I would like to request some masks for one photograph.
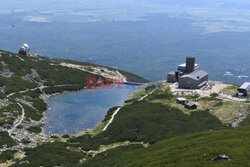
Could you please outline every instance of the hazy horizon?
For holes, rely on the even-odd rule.
[[[54,0],[36,1],[32,0],[20,1],[15,0],[13,1],[1,0],[0,5],[0,49],[17,52],[19,46],[23,43],[28,43],[31,47],[31,52],[50,57],[70,59],[100,64],[123,69],[140,75],[150,80],[166,79],[167,72],[175,70],[177,65],[185,61],[185,56],[195,56],[202,69],[210,72],[210,79],[239,84],[248,80],[250,68],[250,40],[248,37],[250,34],[250,2],[243,0],[238,1],[234,0],[220,0],[200,1],[194,0],[188,1],[180,0],[176,1],[164,0],[86,0],[82,1],[78,0],[74,0],[70,1],[66,0]]]

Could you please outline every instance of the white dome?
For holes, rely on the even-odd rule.
[[[25,43],[26,44],[21,45],[20,47],[20,51],[29,52],[29,45]]]
[[[29,48],[29,45],[25,43],[26,44],[23,44],[24,47]]]

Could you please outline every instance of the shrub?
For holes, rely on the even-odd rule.
[[[214,98],[215,98],[219,96],[219,94],[217,93],[213,93],[209,95]]]
[[[69,138],[70,136],[66,134],[61,137],[63,138]]]
[[[18,129],[22,129],[23,127],[23,125],[18,125],[17,127]]]
[[[0,163],[2,163],[6,162],[6,161],[14,158],[14,155],[15,151],[9,150],[2,152],[0,158]]]
[[[37,134],[41,132],[42,130],[40,126],[31,126],[33,127],[29,127],[27,130],[30,132],[37,133]]]
[[[25,110],[25,117],[30,118],[33,120],[38,121],[44,116],[36,110],[29,106],[24,104],[22,104],[22,105]]]
[[[27,157],[26,157],[21,161],[29,161],[29,164],[25,163],[19,163],[12,165],[15,167],[26,167],[26,166],[30,167],[45,166],[45,167],[52,166],[77,166],[77,163],[78,165],[80,159],[86,157],[86,154],[82,152],[78,151],[73,151],[66,148],[69,145],[66,143],[59,142],[56,142],[52,143],[46,143],[38,146],[34,148],[28,149],[25,150]]]
[[[41,99],[36,98],[36,99],[33,100],[33,107],[35,107],[41,114],[44,110],[45,112],[47,108],[47,103],[46,103]]]
[[[0,132],[0,148],[3,148],[3,145],[7,145],[9,147],[16,145],[16,142],[9,136],[8,132],[4,131],[5,132]]]

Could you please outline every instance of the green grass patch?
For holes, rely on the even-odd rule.
[[[233,85],[229,86],[223,89],[222,92],[223,93],[228,95],[232,95],[231,96],[237,93],[237,91],[239,87],[238,85]]]
[[[239,124],[242,126],[250,126],[250,114],[248,114],[246,118]]]
[[[212,106],[214,107],[210,109],[210,112],[218,118],[224,123],[230,123],[236,119],[238,113],[248,112],[250,106],[248,104],[233,102],[220,102]]]
[[[132,94],[132,99],[139,99],[151,92],[152,90],[141,89],[137,91]]]

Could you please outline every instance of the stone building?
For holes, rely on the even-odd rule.
[[[187,74],[184,75],[179,78],[179,88],[192,89],[198,89],[206,85],[206,84],[208,80],[208,73],[204,71],[200,70],[196,70],[191,73]]]
[[[199,69],[199,65],[197,64],[195,64],[195,57],[187,57],[186,59],[186,63],[179,65],[177,71],[172,71],[168,73],[168,76],[167,81],[170,82],[174,83],[175,82],[179,82],[179,88],[192,89],[198,89],[206,85],[206,84],[208,80],[208,73]]]

